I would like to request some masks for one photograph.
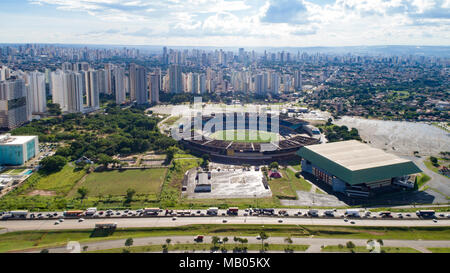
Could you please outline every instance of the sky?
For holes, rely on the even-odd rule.
[[[450,0],[0,0],[0,43],[42,43],[140,45],[253,47],[359,46],[382,45],[450,45]]]

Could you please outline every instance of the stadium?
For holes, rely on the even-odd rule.
[[[302,147],[319,143],[320,139],[310,137],[301,130],[307,123],[303,121],[277,115],[267,114],[263,116],[255,113],[235,113],[205,116],[191,119],[190,127],[186,127],[186,123],[179,126],[179,132],[184,135],[180,140],[184,147],[193,153],[201,156],[207,153],[212,161],[229,164],[266,164],[276,161],[278,162],[287,161],[297,157],[296,152]]]

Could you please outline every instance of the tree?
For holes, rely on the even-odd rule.
[[[430,159],[430,160],[434,167],[435,166],[439,166],[438,161],[439,160],[435,157],[431,156]]]
[[[168,237],[166,240],[167,245],[170,245],[171,241],[170,237],[169,239]]]
[[[351,249],[355,248],[355,244],[351,241],[350,241],[346,243],[346,247],[349,249]]]
[[[263,231],[261,232],[260,232],[259,236],[260,236],[262,244],[262,248],[261,251],[264,252],[264,240],[266,240],[270,237]]]
[[[127,240],[126,238],[125,245],[127,247],[129,247],[133,245],[134,241],[132,238],[128,238]]]
[[[279,166],[278,162],[272,162],[271,164],[270,162],[269,169],[273,170],[271,169],[278,169],[279,167]]]
[[[166,156],[167,154],[166,160],[166,164],[169,164],[173,159],[175,155],[178,151],[178,148],[174,146],[170,147],[166,150]]]
[[[216,236],[213,236],[212,239],[212,243],[215,247],[217,244],[220,240],[220,238]]]
[[[135,196],[136,191],[133,189],[129,188],[128,190],[127,188],[126,197],[126,203],[130,203],[132,201],[134,194]]]
[[[224,244],[225,245],[229,240],[229,238],[228,237],[224,237],[222,240]]]
[[[378,239],[377,241],[382,247],[384,244],[384,243],[382,239]]]
[[[114,160],[109,156],[105,154],[101,154],[98,156],[98,160],[97,162],[102,165],[106,168],[107,168],[108,164],[113,163]]]
[[[88,192],[89,192],[87,188],[83,187],[79,187],[81,188],[78,188],[77,192],[80,196],[80,197],[82,200],[85,199],[86,195],[87,197]]]
[[[58,172],[63,169],[66,164],[67,164],[67,160],[63,157],[58,155],[54,155],[56,156],[47,157],[42,160],[40,164],[40,169],[44,172],[48,174],[56,172]]]

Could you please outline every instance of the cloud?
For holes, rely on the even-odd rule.
[[[300,24],[304,24],[308,23],[308,11],[306,6],[302,0],[271,0],[268,8],[265,14],[261,19],[261,22],[272,23],[281,23]]]

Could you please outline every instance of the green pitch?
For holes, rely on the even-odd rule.
[[[279,139],[279,135],[276,133],[263,131],[249,130],[227,130],[225,131],[218,131],[210,135],[210,139],[211,138],[218,140],[231,141],[235,142],[252,143],[266,143],[280,140]]]

